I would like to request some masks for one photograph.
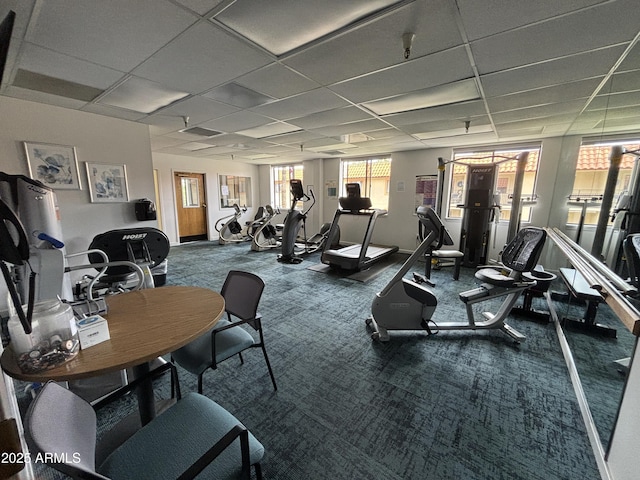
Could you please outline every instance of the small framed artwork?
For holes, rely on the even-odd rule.
[[[32,179],[37,180],[54,189],[61,189],[78,190],[82,189],[79,173],[76,151],[75,147],[62,145],[39,143],[24,141],[24,145],[30,176]]]
[[[95,203],[104,202],[128,202],[129,198],[126,169],[126,165],[97,164],[91,163],[86,163],[87,174],[91,201]]]

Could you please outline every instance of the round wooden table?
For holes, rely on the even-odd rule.
[[[183,346],[206,332],[214,326],[224,313],[225,303],[223,297],[218,293],[205,288],[185,286],[167,286],[158,288],[135,291],[107,297],[108,312],[103,315],[108,321],[110,340],[80,351],[75,358],[52,369],[26,374],[21,371],[10,346],[3,352],[0,361],[3,370],[11,377],[29,382],[64,381],[79,379],[133,367],[139,376],[148,371],[148,362]],[[141,383],[138,389],[141,415],[143,424],[154,417],[151,381]]]

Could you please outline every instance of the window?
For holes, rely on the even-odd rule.
[[[521,208],[521,221],[530,221],[532,207],[531,202],[535,200],[535,190],[539,159],[540,147],[533,149],[492,150],[473,152],[455,152],[451,177],[449,203],[447,217],[452,218],[463,218],[463,205],[466,197],[467,165],[472,164],[497,164],[498,168],[494,186],[494,193],[499,195],[500,221],[508,221],[511,213],[511,199],[514,187],[518,156],[524,152],[528,152],[528,157],[523,182],[521,198],[526,201]]]
[[[221,208],[233,208],[234,203],[241,207],[252,207],[251,196],[251,181],[250,177],[245,177],[229,175],[219,175]]]
[[[290,180],[295,178],[303,181],[303,164],[296,164],[294,165],[281,165],[272,167],[273,189],[273,208],[283,210],[288,210],[291,205]],[[302,208],[302,202],[298,202],[295,208]]]
[[[577,225],[585,208],[583,225],[597,225],[602,197],[604,192],[609,170],[611,149],[615,145],[621,144],[612,142],[607,144],[583,144],[579,150],[575,178],[571,195],[569,199],[569,211],[567,223]],[[623,154],[615,190],[614,203],[621,193],[629,192],[636,156]],[[630,141],[622,145],[624,151],[637,151],[640,147],[638,142]]]
[[[378,209],[387,210],[389,202],[390,170],[391,169],[391,158],[380,158],[378,159],[342,160],[342,190],[341,195],[346,197],[346,183],[360,183],[361,196],[370,198],[372,203],[372,207]]]

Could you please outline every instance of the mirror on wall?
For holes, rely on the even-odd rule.
[[[220,195],[221,208],[233,208],[233,205],[236,204],[241,207],[251,207],[251,178],[249,177],[230,175],[219,175]]]

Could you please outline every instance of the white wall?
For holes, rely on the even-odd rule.
[[[28,175],[28,168],[22,142],[28,141],[76,146],[83,190],[56,190],[61,219],[62,229],[67,253],[85,250],[95,235],[112,229],[145,226],[156,226],[156,222],[139,222],[135,220],[134,201],[141,198],[155,199],[149,133],[148,126],[128,121],[5,97],[0,98],[0,171],[10,174]],[[87,183],[85,162],[109,164],[123,164],[127,166],[130,203],[91,203]],[[0,310],[6,307],[6,289],[4,282],[0,282]]]
[[[158,176],[163,230],[169,238],[172,244],[179,244],[179,238],[177,222],[175,188],[173,178],[174,172],[180,172],[201,173],[205,174],[207,206],[208,237],[212,240],[218,238],[218,233],[215,229],[215,224],[220,218],[229,216],[234,212],[230,209],[221,207],[218,175],[237,175],[251,178],[251,189],[252,207],[247,206],[247,211],[240,220],[240,224],[253,220],[255,212],[260,204],[261,179],[258,166],[231,161],[213,161],[206,159],[165,154],[153,153],[153,168],[158,171]]]

